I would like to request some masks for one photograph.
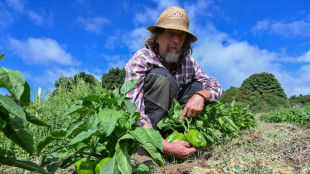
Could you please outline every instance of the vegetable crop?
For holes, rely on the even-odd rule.
[[[77,119],[73,121],[67,129],[60,129],[53,132],[39,143],[36,150],[40,152],[50,143],[59,139],[65,140],[69,141],[68,146],[64,146],[45,156],[40,165],[46,166],[49,172],[54,173],[59,168],[66,168],[77,161],[83,158],[98,161],[107,157],[111,159],[101,167],[100,173],[130,173],[142,169],[145,171],[145,167],[136,166],[131,163],[131,156],[142,146],[150,154],[155,164],[162,166],[164,163],[160,153],[163,149],[161,134],[157,131],[153,129],[146,129],[139,127],[136,123],[140,118],[140,113],[136,112],[136,108],[135,104],[131,103],[125,95],[135,86],[139,79],[126,82],[121,88],[110,91],[103,89],[99,95],[93,95],[80,98],[80,103],[71,106],[65,115],[75,115]]]

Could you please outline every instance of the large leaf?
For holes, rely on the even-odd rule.
[[[86,107],[80,104],[74,104],[72,105],[71,105],[65,114],[65,115],[69,115],[82,111],[86,109]]]
[[[30,87],[28,83],[26,82],[25,81],[24,87],[24,91],[21,97],[20,96],[20,101],[26,106],[28,106],[30,103]]]
[[[100,96],[96,95],[92,95],[88,96],[79,98],[77,99],[85,101],[90,101],[98,103],[100,103]]]
[[[131,131],[130,132],[130,133],[137,141],[143,145],[147,145],[145,144],[150,143],[155,147],[163,151],[163,147],[162,138],[161,134],[157,131],[153,129],[146,129],[141,127],[137,127],[135,130]]]
[[[132,173],[132,167],[131,169],[130,159],[126,146],[128,146],[127,142],[125,141],[121,142],[123,143],[118,143],[116,146],[116,150],[115,157],[117,162],[118,168],[121,173],[128,174]]]
[[[101,134],[100,133],[98,129],[88,129],[87,131],[83,131],[72,139],[70,143],[70,145],[72,145],[85,140],[91,137],[92,136]]]
[[[32,155],[34,150],[33,143],[34,145],[33,136],[29,128],[25,126],[24,121],[18,117],[14,117],[16,118],[10,118],[10,119],[6,126],[3,130],[5,136],[12,140],[12,141],[18,145],[26,151]]]
[[[103,129],[107,136],[109,136],[113,131],[115,127],[117,122],[125,113],[125,111],[121,110],[116,110],[105,108],[99,112],[98,115],[98,116],[100,123],[101,128]]]
[[[163,166],[164,164],[164,162],[162,158],[161,153],[159,153],[157,149],[150,143],[147,143],[142,146],[148,153],[149,153],[152,158],[159,166]]]
[[[3,54],[2,52],[0,55],[0,60],[5,56],[4,52]]]
[[[125,105],[127,110],[130,114],[131,116],[136,112],[137,108],[137,106],[133,103],[126,100],[124,100]]]
[[[36,164],[29,161],[23,161],[12,158],[8,158],[3,156],[0,156],[0,163],[4,165],[14,166],[20,168],[25,169],[29,171],[37,172],[45,174],[48,174],[48,172],[47,172],[40,166]]]
[[[111,160],[110,160],[106,163],[105,164],[101,169],[100,174],[119,174],[119,172],[116,161],[116,153]]]
[[[19,101],[24,91],[24,87],[25,81],[24,77],[19,71],[6,69],[7,68],[0,67],[0,80],[3,86]]]
[[[26,118],[28,122],[41,126],[51,126],[49,125],[40,119],[39,118],[28,111],[25,111],[26,115]]]
[[[135,87],[137,83],[140,79],[138,78],[139,79],[135,79],[125,82],[127,83],[124,83],[120,89],[120,93],[124,95],[128,93],[130,91]]]
[[[36,151],[38,155],[46,146],[47,145],[49,144],[55,140],[59,139],[63,139],[66,135],[66,131],[64,130],[56,130],[39,142],[36,148]]]
[[[15,102],[12,98],[0,95],[0,106],[1,104],[3,108],[10,113],[26,121],[27,121],[26,119],[26,115],[22,107]]]

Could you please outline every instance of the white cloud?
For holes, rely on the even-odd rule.
[[[102,55],[106,61],[107,63],[108,61],[108,69],[105,70],[105,72],[108,72],[109,69],[118,67],[119,68],[124,68],[126,64],[129,59],[130,58],[124,55],[112,55],[102,54]]]
[[[297,58],[299,59],[296,59],[300,62],[306,62],[310,63],[310,50],[308,51],[303,55]]]
[[[280,35],[287,37],[296,36],[304,36],[309,37],[310,35],[310,22],[304,21],[304,20],[289,22],[280,22],[268,20],[258,21],[257,23],[252,29],[252,31],[254,34],[265,31],[273,34]]]
[[[148,32],[146,28],[144,27],[140,27],[142,28],[137,28],[123,36],[123,42],[127,45],[130,50],[130,51],[134,52],[144,47],[144,42],[147,38],[148,36]]]
[[[87,31],[99,34],[100,33],[101,33],[103,25],[105,24],[109,24],[111,22],[108,19],[101,17],[86,18],[78,17],[76,21],[78,23],[83,26],[83,28]]]
[[[23,41],[12,38],[8,38],[8,42],[11,48],[15,54],[23,59],[25,63],[32,64],[47,64],[52,62],[63,65],[76,65],[80,63],[76,61],[75,61],[73,56],[69,53],[66,52],[63,47],[59,45],[57,41],[49,38],[31,38],[31,37],[26,40]]]
[[[28,14],[30,18],[34,21],[36,25],[41,25],[43,22],[44,21],[42,16],[38,15],[37,13],[33,11],[29,11]]]
[[[285,58],[283,58],[281,53],[277,53],[258,48],[257,46],[251,45],[245,41],[238,41],[231,38],[225,33],[217,31],[212,25],[210,25],[203,28],[200,28],[199,39],[194,49],[194,56],[207,74],[217,79],[221,84],[224,89],[228,89],[231,86],[240,87],[243,81],[251,75],[255,73],[267,72],[274,74],[281,84],[288,96],[303,94],[309,94],[310,88],[310,65],[304,64],[294,73],[290,73],[289,71],[283,70],[284,63],[286,63]],[[305,62],[309,60],[309,51],[302,55],[294,57],[289,58]]]
[[[25,5],[23,1],[19,0],[6,0],[6,2],[8,5],[9,6],[15,10],[19,12],[23,12],[24,11],[24,7]]]

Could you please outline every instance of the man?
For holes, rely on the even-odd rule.
[[[215,102],[222,94],[222,89],[216,80],[206,75],[191,55],[192,51],[191,43],[197,40],[196,36],[188,30],[189,24],[189,20],[184,9],[176,7],[170,7],[161,14],[156,24],[147,28],[150,32],[151,36],[145,43],[146,47],[136,52],[126,65],[126,76],[125,81],[140,78],[139,82],[135,88],[127,94],[138,107],[137,111],[141,113],[141,118],[138,123],[141,127],[158,129],[157,124],[169,110],[172,100],[177,99],[184,108],[180,118],[182,121],[185,116],[189,117],[193,117],[199,114],[203,109],[206,103],[211,102]],[[199,149],[190,146],[188,142],[182,141],[178,141],[173,143],[169,143],[163,139],[163,147],[164,153],[174,156],[181,159],[185,159]]]

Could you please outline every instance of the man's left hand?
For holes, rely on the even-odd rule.
[[[198,95],[199,94],[194,94],[189,100],[185,106],[181,114],[180,120],[182,121],[184,117],[184,116],[193,117],[200,114],[204,107],[205,99],[201,96],[202,94],[203,95],[207,97],[205,98],[209,98],[209,92],[205,90],[201,90],[203,91],[198,91],[200,92],[201,95]]]

